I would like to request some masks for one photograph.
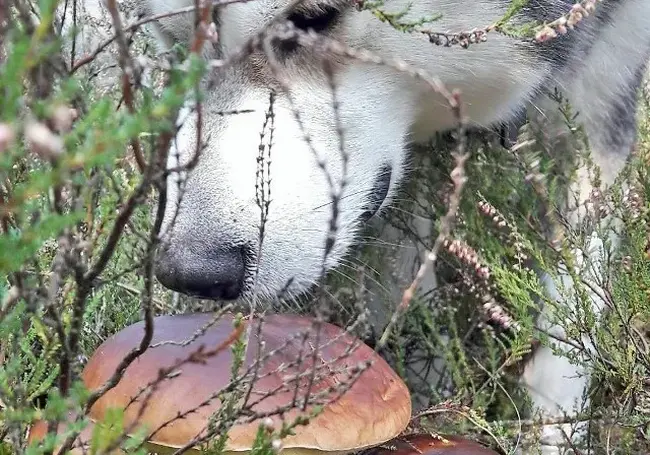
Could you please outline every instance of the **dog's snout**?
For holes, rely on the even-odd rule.
[[[211,248],[198,248],[180,244],[161,248],[157,257],[156,277],[167,288],[186,294],[208,299],[231,300],[237,299],[242,293],[244,284],[246,268],[246,252],[243,246],[235,246]]]

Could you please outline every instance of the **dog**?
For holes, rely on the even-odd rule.
[[[248,46],[251,55],[210,70],[203,81],[202,128],[203,150],[191,172],[171,172],[163,224],[164,240],[157,258],[157,278],[168,289],[209,299],[229,300],[301,295],[318,283],[325,271],[336,269],[357,240],[363,225],[390,205],[408,172],[411,144],[427,141],[434,133],[450,130],[458,124],[444,91],[435,92],[427,81],[376,61],[336,54],[324,65],[322,53],[295,40],[258,39],[258,48],[249,46],[268,24],[289,21],[287,37],[292,30],[336,40],[346,49],[364,49],[383,60],[398,59],[410,68],[418,68],[451,89],[458,89],[470,125],[482,128],[510,122],[522,108],[554,116],[548,93],[560,89],[586,128],[594,162],[602,171],[602,183],[611,185],[629,157],[636,137],[637,94],[650,58],[650,3],[646,0],[618,0],[582,2],[583,9],[569,0],[531,0],[512,17],[513,23],[550,22],[575,9],[582,20],[572,28],[563,23],[558,38],[533,42],[495,33],[464,48],[432,45],[425,34],[400,31],[357,3],[338,0],[218,2],[214,9],[212,36],[202,47],[202,57],[211,61],[230,60]],[[589,375],[547,347],[540,347],[526,367],[522,379],[536,408],[552,419],[569,412],[585,393]],[[381,5],[386,13],[406,13],[398,17],[403,24],[439,14],[429,28],[460,33],[488,25],[507,14],[510,0],[416,0],[388,0]],[[150,25],[162,51],[178,44],[189,47],[195,36],[194,12],[163,17]],[[183,112],[178,134],[170,150],[168,167],[178,169],[189,162],[197,149],[197,115],[190,102]],[[193,6],[193,0],[138,0],[140,15],[151,16]],[[564,440],[561,426],[546,425],[542,440],[542,453],[560,453]],[[593,188],[584,172],[576,183],[584,203]],[[605,239],[591,236],[591,260],[599,260]],[[538,324],[561,337],[564,332],[542,313]],[[550,279],[546,281],[551,297],[560,298]],[[605,309],[594,300],[597,313]],[[266,193],[268,205],[259,201]]]

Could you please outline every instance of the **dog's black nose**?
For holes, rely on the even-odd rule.
[[[199,248],[194,245],[185,245],[181,242],[178,246],[162,247],[158,254],[156,264],[156,277],[166,288],[186,294],[208,299],[234,300],[240,296],[242,292],[245,278],[246,266],[246,252],[244,247],[237,247]]]

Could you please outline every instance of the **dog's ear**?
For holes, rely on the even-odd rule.
[[[138,14],[144,18],[149,17],[168,14],[170,15],[148,23],[148,28],[153,34],[161,51],[167,51],[174,45],[179,44],[186,48],[189,46],[194,35],[195,25],[195,12],[173,13],[191,7],[195,4],[194,0],[136,0]]]

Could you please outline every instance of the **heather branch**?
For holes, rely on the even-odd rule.
[[[223,387],[213,393],[195,407],[178,414],[162,423],[148,435],[148,439],[152,438],[160,431],[174,422],[196,412],[201,408],[210,405],[212,401],[228,393],[232,393],[241,385],[249,383],[239,413],[250,415],[250,411],[246,411],[264,400],[286,389],[294,381],[298,384],[310,375],[310,370],[303,372],[288,379],[286,383],[275,389],[261,395],[255,402],[249,403],[248,397],[250,397],[254,383],[271,375],[283,372],[292,368],[298,368],[304,363],[302,350],[296,359],[282,364],[278,369],[269,371],[263,375],[259,375],[259,368],[270,358],[280,353],[293,343],[296,338],[308,337],[311,328],[303,334],[299,333],[293,335],[280,346],[262,354],[263,345],[259,346],[259,350],[254,362],[250,365],[240,374]],[[343,353],[318,366],[314,364],[313,368],[317,370],[327,369],[326,376],[333,374],[333,370],[329,366],[348,357],[358,343],[351,343]],[[170,377],[185,361],[181,360],[179,363],[165,370],[159,377],[143,387],[136,396],[132,398],[128,406],[150,387],[154,387],[160,381]],[[356,321],[349,329],[322,343],[324,347],[336,342],[356,327]],[[262,320],[258,324],[258,335],[261,334]],[[288,409],[294,408],[297,404],[292,401],[292,405]]]
[[[116,38],[119,50],[118,59],[120,67],[122,70],[122,90],[125,103],[130,113],[134,115],[136,111],[135,106],[134,96],[131,84],[131,77],[135,75],[134,65],[124,33],[123,27],[119,12],[117,8],[117,0],[107,0],[107,7],[111,15]],[[131,144],[137,164],[141,173],[145,171],[146,164],[139,141],[133,137]]]
[[[331,404],[337,400],[356,383],[356,381],[367,368],[367,364],[351,368],[350,380],[346,380],[341,384],[330,386],[324,390],[312,395],[311,403],[325,405]],[[269,411],[258,413],[252,413],[243,420],[243,423],[249,423],[275,415],[282,415],[294,408],[291,403],[287,405],[278,407]],[[204,429],[196,436],[182,447],[175,451],[173,455],[179,455],[194,447],[199,444],[208,440],[214,436],[214,431],[206,431],[208,427],[204,427]],[[336,392],[338,394],[332,399],[324,401],[319,401],[322,397],[326,397]],[[206,433],[203,435],[200,433]]]
[[[228,336],[225,340],[212,349],[206,351],[204,345],[201,345],[193,352],[184,359],[169,367],[159,369],[158,375],[154,382],[144,389],[148,392],[145,394],[136,416],[133,421],[122,433],[120,437],[105,449],[105,453],[109,453],[118,448],[121,444],[138,425],[152,397],[158,389],[158,387],[164,380],[169,378],[179,368],[185,364],[192,363],[203,363],[208,359],[218,355],[234,343],[243,334],[244,324],[240,323]],[[161,430],[164,426],[162,425],[147,437],[147,439],[153,438],[157,432]],[[138,399],[134,397],[127,406],[127,407]],[[175,420],[183,417],[179,415]],[[141,395],[139,392],[136,397]]]
[[[197,11],[197,6],[194,5],[186,7],[172,10],[142,18],[124,27],[122,32],[134,32],[144,25],[153,22],[178,15],[185,14]],[[92,53],[79,59],[70,71],[71,76],[82,67],[92,62],[109,46],[119,38],[117,33],[97,46]],[[224,6],[237,3],[246,3],[255,0],[213,0],[204,6],[208,8],[211,7]],[[197,43],[199,40],[195,40]]]
[[[160,196],[157,210],[147,249],[144,267],[145,281],[145,290],[142,295],[142,307],[144,311],[145,326],[143,336],[139,345],[128,353],[118,365],[113,374],[100,388],[92,393],[85,404],[83,415],[87,414],[95,403],[108,391],[115,387],[120,381],[129,365],[147,350],[152,340],[154,327],[152,302],[153,272],[153,253],[157,245],[158,234],[162,223],[166,201],[166,192],[164,179],[159,185]],[[74,310],[77,319],[73,319],[76,323],[72,327],[68,343],[71,352],[76,352],[81,320],[85,306],[84,303],[91,288],[91,281],[86,279],[80,284]],[[167,153],[166,141],[163,140],[151,165],[146,168],[145,176],[139,188],[144,197],[144,184],[148,188],[156,168],[164,164]],[[63,443],[58,453],[62,454],[69,449],[78,435],[77,431],[73,432]],[[137,204],[126,204],[130,209],[121,213],[129,213],[121,218],[126,222]],[[112,230],[117,233],[116,244],[123,229],[123,224],[120,231]],[[106,263],[114,251],[105,249],[104,252],[109,251]],[[106,264],[101,267],[94,269],[99,274]],[[132,197],[131,201],[140,199]]]
[[[173,341],[167,340],[152,344],[150,346],[151,349],[166,345],[187,346],[206,333],[208,329],[212,327],[221,320],[224,314],[228,312],[232,309],[232,305],[228,304],[221,308],[209,322],[198,329],[195,332],[191,337],[180,342]]]
[[[345,379],[339,384],[330,386],[325,389],[314,394],[307,395],[306,404],[302,406],[302,411],[305,412],[309,404],[331,404],[337,400],[347,391],[351,388],[364,371],[370,367],[372,362],[368,361],[355,366],[333,371],[333,374],[344,372],[350,372],[350,377]],[[287,404],[265,412],[253,412],[244,410],[242,413],[247,417],[242,421],[249,423],[267,417],[279,414],[281,415],[295,408],[294,404]],[[320,397],[326,397],[335,392],[338,394],[333,398],[319,403]]]
[[[127,368],[132,362],[146,351],[153,337],[153,311],[152,304],[153,296],[152,292],[153,282],[153,255],[158,243],[166,204],[166,179],[162,178],[173,133],[167,132],[160,135],[151,164],[146,168],[141,182],[131,196],[118,216],[106,244],[94,266],[82,276],[77,276],[78,289],[73,310],[73,322],[68,342],[70,352],[76,352],[79,340],[80,328],[86,299],[92,290],[93,282],[105,268],[113,254],[126,225],[137,206],[142,203],[151,186],[156,186],[159,193],[159,198],[155,217],[145,255],[144,271],[145,279],[145,290],[142,295],[141,305],[144,311],[145,325],[144,334],[139,346],[130,351],[122,360],[116,369],[112,377],[99,389],[91,394],[85,405],[83,415],[87,414],[96,401],[119,382]],[[59,453],[63,453],[71,447],[79,432],[72,432],[66,439],[62,445]],[[67,387],[71,378],[67,375],[61,378],[62,384]],[[61,365],[66,368],[69,372],[69,365]]]
[[[573,5],[569,11],[551,22],[536,25],[530,28],[529,34],[527,30],[521,38],[518,34],[507,27],[507,23],[527,2],[523,1],[514,1],[504,17],[488,26],[467,31],[451,32],[439,32],[428,29],[420,29],[416,24],[405,29],[395,24],[390,24],[401,31],[416,32],[426,35],[431,43],[437,46],[450,47],[458,45],[465,50],[473,44],[487,42],[489,33],[494,32],[500,33],[511,38],[518,38],[538,44],[546,42],[566,34],[585,18],[594,12],[597,3],[604,0],[583,0]]]

